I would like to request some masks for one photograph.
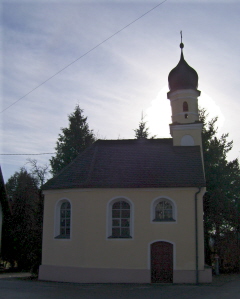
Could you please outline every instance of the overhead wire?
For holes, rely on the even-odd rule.
[[[4,109],[0,112],[1,113],[5,111],[27,96],[28,95],[43,85],[54,77],[56,76],[70,66],[88,54],[100,46],[104,43],[109,40],[128,27],[158,7],[163,4],[169,0],[165,0],[163,1],[152,8],[134,20],[120,29],[110,36],[92,48],[83,54],[66,66],[50,77],[34,88],[20,98],[10,105]],[[15,153],[11,154],[0,154],[1,155],[6,155],[10,156],[17,155],[39,155],[56,154],[54,153],[46,153],[26,154],[20,154]]]
[[[64,67],[54,74],[37,86],[24,95],[14,102],[0,112],[1,113],[2,113],[11,107],[24,98],[37,89],[46,83],[53,78],[79,60],[88,54],[93,51],[104,43],[106,42],[118,34],[131,25],[136,22],[143,17],[148,14],[155,9],[161,5],[168,1],[169,0],[165,0],[163,1],[152,8],[128,24],[123,27],[95,46],[86,52],[70,63]]]
[[[38,153],[32,154],[34,153],[26,154],[27,153],[21,154],[16,153],[12,153],[10,154],[0,154],[1,155],[43,155],[54,154],[56,153]]]

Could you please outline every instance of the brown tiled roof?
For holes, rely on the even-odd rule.
[[[203,169],[200,150],[200,146],[173,146],[172,139],[136,139],[132,140],[99,140],[81,154],[55,177],[48,181],[44,186],[43,190],[56,189],[81,188],[147,188],[151,187],[155,188],[170,187],[196,187],[205,186]]]

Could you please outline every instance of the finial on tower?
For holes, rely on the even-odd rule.
[[[188,65],[184,58],[183,51],[184,45],[182,42],[182,31],[180,31],[181,43],[180,42],[181,53],[179,62],[177,66],[173,69],[171,71],[169,74],[168,79],[170,91],[171,92],[179,90],[188,89],[197,90],[198,84],[198,75],[196,71],[191,67]]]
[[[180,45],[181,51],[182,52],[183,52],[184,44],[182,42],[182,31],[180,31],[181,41]]]

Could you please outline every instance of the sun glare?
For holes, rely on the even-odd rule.
[[[150,107],[146,111],[146,116],[144,120],[148,121],[147,122],[147,127],[149,128],[150,136],[155,135],[159,138],[170,138],[169,125],[172,122],[171,117],[171,109],[170,102],[167,98],[167,93],[169,90],[167,86],[164,86],[160,91],[154,100],[152,100]],[[208,117],[209,120],[217,116],[218,120],[217,125],[220,132],[224,124],[225,118],[220,108],[216,103],[210,96],[203,92],[201,92],[201,96],[199,98],[199,108],[205,108],[209,116]]]
[[[147,122],[147,127],[149,127],[149,131],[151,136],[154,135],[159,138],[167,138],[171,137],[169,131],[169,125],[171,122],[171,111],[170,102],[167,98],[168,87],[166,86],[162,88],[154,100],[152,100],[151,105],[146,111],[146,115],[145,119]]]
[[[216,103],[210,96],[203,92],[201,92],[201,96],[199,98],[199,107],[202,108],[206,109],[206,111],[208,114],[208,120],[209,120],[215,117],[218,117],[217,126],[219,130],[218,129],[218,133],[223,128],[225,120],[224,114],[222,112],[220,108]]]

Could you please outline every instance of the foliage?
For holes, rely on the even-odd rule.
[[[203,150],[204,160],[207,191],[204,197],[204,213],[205,235],[207,240],[210,235],[214,235],[216,251],[219,251],[218,244],[221,237],[231,231],[238,231],[239,216],[240,214],[239,205],[238,201],[240,197],[240,168],[238,159],[231,161],[227,161],[227,154],[232,149],[233,141],[228,141],[228,134],[223,134],[219,137],[217,137],[217,126],[216,128],[217,117],[207,122],[207,113],[203,108],[200,112],[200,119],[203,123],[203,132],[202,136],[203,142]]]
[[[2,250],[2,256],[3,260],[10,262],[13,266],[16,261],[20,270],[35,270],[41,262],[41,247],[42,225],[42,199],[38,187],[38,182],[35,177],[28,173],[25,168],[21,168],[20,171],[11,176],[6,184],[7,192],[10,200],[12,215],[8,215],[4,218],[3,227]]]
[[[87,121],[87,117],[83,117],[83,110],[77,105],[74,112],[68,116],[69,122],[69,128],[61,128],[62,132],[59,136],[56,147],[56,156],[51,158],[50,162],[52,169],[51,171],[54,176],[58,173],[74,159],[77,155],[83,151],[95,141],[95,136],[92,130],[90,130]]]
[[[134,129],[135,133],[135,138],[138,139],[143,139],[143,138],[147,139],[149,136],[149,129],[150,128],[146,127],[146,123],[148,122],[144,121],[144,117],[142,113],[141,120],[139,123],[139,127],[136,129]],[[155,135],[150,138],[152,139],[156,137]]]

